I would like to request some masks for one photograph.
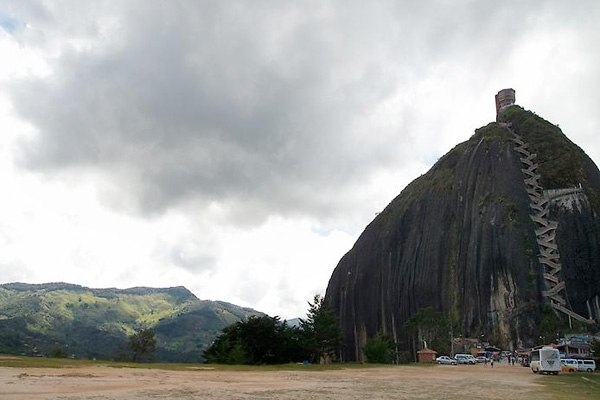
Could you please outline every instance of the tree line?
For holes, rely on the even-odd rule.
[[[340,329],[334,314],[325,306],[323,297],[316,295],[309,307],[306,319],[300,319],[300,326],[291,326],[277,317],[263,316],[253,316],[244,321],[240,321],[224,329],[211,345],[204,351],[203,356],[208,363],[233,364],[277,364],[293,362],[327,363],[333,360],[338,352],[342,337]]]
[[[339,360],[338,356],[342,340],[342,333],[335,315],[326,305],[323,297],[316,295],[309,307],[306,319],[300,319],[300,326],[291,326],[276,316],[254,316],[226,327],[203,353],[205,362],[219,364],[241,364],[254,365],[279,364],[292,362],[325,363]],[[381,331],[368,340],[363,350],[367,363],[396,363],[413,361],[420,344],[425,341],[440,349],[447,347],[448,321],[430,306],[419,310],[405,322],[404,327],[411,338],[409,348],[397,342]],[[153,333],[150,329],[144,329],[130,336],[128,346],[132,353],[132,361],[150,360],[156,344]]]
[[[306,319],[300,319],[300,326],[291,326],[278,317],[262,316],[254,316],[224,328],[211,345],[202,353],[207,363],[260,365],[269,364],[280,364],[292,362],[327,363],[339,360],[338,356],[342,340],[342,334],[335,315],[326,305],[322,296],[316,295],[309,307]],[[452,328],[450,322],[442,313],[429,306],[418,309],[403,325],[408,342],[400,343],[384,332],[379,332],[368,339],[362,351],[368,363],[398,363],[415,361],[417,351],[425,344],[443,354],[451,354]],[[131,352],[131,361],[150,361],[156,346],[153,330],[143,329],[129,337],[128,346]],[[600,342],[594,340],[593,345],[596,353],[600,352]],[[552,325],[552,332],[560,327]]]

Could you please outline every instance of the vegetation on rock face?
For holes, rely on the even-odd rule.
[[[146,327],[152,329],[156,337],[155,361],[168,361],[197,362],[202,361],[201,355],[223,328],[252,315],[261,315],[258,312],[223,302],[201,301],[183,287],[159,289],[150,288],[114,289],[93,289],[62,283],[35,285],[15,283],[0,285],[0,353],[38,355],[70,356],[93,359],[128,359],[128,338]]]
[[[553,189],[573,187],[582,185],[595,211],[600,214],[600,191],[598,187],[600,180],[597,167],[584,151],[568,139],[561,130],[558,125],[554,125],[533,113],[515,105],[508,108],[501,116],[502,120],[511,123],[516,132],[520,134],[529,145],[530,151],[536,154],[536,159],[539,164],[538,172],[540,173],[542,186],[546,189]]]

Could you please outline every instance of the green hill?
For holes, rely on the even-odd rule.
[[[66,354],[79,358],[115,359],[124,358],[128,355],[127,343],[129,335],[141,328],[150,328],[154,330],[157,341],[156,360],[165,361],[202,362],[201,354],[223,328],[251,315],[263,315],[257,311],[223,302],[200,300],[184,287],[161,288],[93,289],[65,283],[32,284],[10,283],[0,285],[0,353],[39,355]]]

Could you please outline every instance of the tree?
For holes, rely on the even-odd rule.
[[[311,358],[313,362],[328,363],[330,359],[335,357],[340,347],[342,336],[340,327],[334,313],[328,308],[324,301],[324,298],[317,294],[314,296],[313,303],[309,303],[309,309],[306,320],[300,318],[300,324],[305,340],[305,344],[309,350]]]
[[[298,328],[288,326],[285,322],[281,322],[278,317],[260,316],[262,317],[253,316],[244,321],[240,321],[222,330],[222,332],[208,349],[204,351],[203,356],[209,363],[240,364],[276,364],[302,360],[305,356],[306,351],[302,344],[302,337]]]
[[[260,316],[253,316],[244,321],[240,321],[223,329],[221,333],[203,353],[203,357],[210,363],[241,364],[274,364],[309,360],[318,362],[322,361],[327,362],[338,351],[341,341],[341,332],[334,315],[325,305],[322,299],[318,294],[310,304],[307,320],[300,320],[300,327],[289,327],[285,321],[281,322],[278,317]]]
[[[416,355],[421,343],[427,342],[427,346],[442,352],[447,352],[448,333],[450,330],[448,321],[441,312],[436,311],[433,307],[429,306],[417,310],[411,317],[406,320],[404,327],[412,338],[413,352],[416,360]]]
[[[551,342],[560,335],[557,333],[564,330],[565,324],[562,320],[562,316],[556,314],[549,304],[542,304],[541,320],[538,327],[538,337],[540,344],[544,345]]]
[[[51,348],[49,353],[49,357],[54,358],[67,358],[68,356],[67,352],[59,345],[56,344]]]
[[[392,338],[380,331],[376,336],[368,340],[363,350],[363,351],[368,363],[393,363],[395,352],[395,346]]]
[[[132,353],[132,361],[137,362],[144,358],[144,356],[148,356],[155,352],[156,346],[156,340],[154,332],[150,329],[146,328],[140,330],[134,334],[130,335],[129,338],[128,346]]]
[[[600,354],[600,340],[598,340],[595,338],[594,338],[591,343],[591,349],[593,353],[593,356],[597,359]]]
[[[246,354],[240,341],[238,332],[237,331],[237,324],[233,324],[223,329],[213,342],[203,353],[203,357],[208,363],[223,364],[249,364]]]

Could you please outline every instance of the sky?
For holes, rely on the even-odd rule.
[[[600,115],[600,1],[516,1],[434,0],[414,1],[184,1],[134,0],[54,1],[0,0],[0,278],[0,282],[67,282],[95,288],[162,287],[185,286],[201,299],[226,301],[287,319],[304,316],[315,294],[323,295],[335,266],[372,219],[413,180],[428,170],[439,158],[495,118],[494,95],[502,88],[515,88],[517,103],[557,125],[599,165]]]

